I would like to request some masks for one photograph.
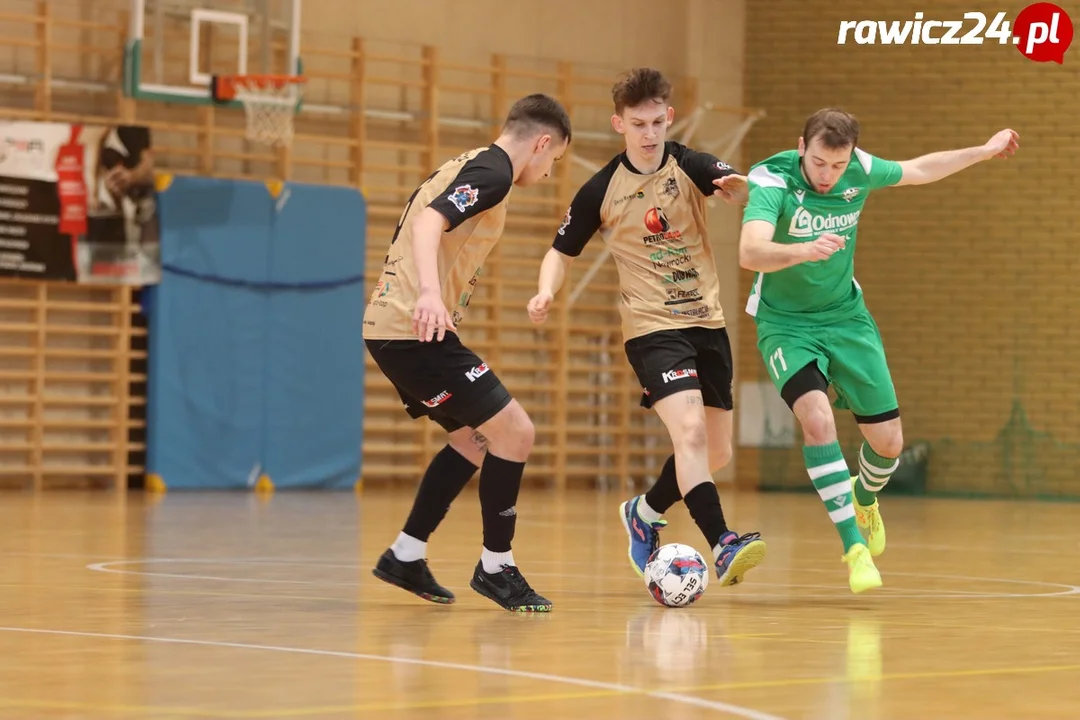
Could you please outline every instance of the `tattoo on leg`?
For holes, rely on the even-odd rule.
[[[703,398],[695,396],[691,396],[687,398],[687,404],[692,405],[703,405]]]
[[[470,439],[479,450],[483,452],[486,452],[488,444],[487,438],[478,431],[474,431]]]

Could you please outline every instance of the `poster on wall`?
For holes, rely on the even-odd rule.
[[[0,122],[0,276],[97,284],[145,285],[158,283],[161,275],[160,252],[160,230],[149,128],[138,126],[24,122]]]

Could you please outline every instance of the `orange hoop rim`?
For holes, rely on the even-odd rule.
[[[211,82],[211,91],[213,99],[217,102],[229,102],[237,99],[238,86],[242,84],[253,84],[261,88],[270,87],[278,88],[291,84],[301,85],[307,81],[305,77],[297,75],[253,74],[241,75],[213,75]]]

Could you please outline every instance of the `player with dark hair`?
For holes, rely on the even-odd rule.
[[[856,593],[881,586],[882,580],[872,558],[885,550],[885,531],[876,496],[898,467],[903,441],[897,398],[878,327],[865,304],[861,288],[854,278],[854,255],[858,225],[868,195],[879,188],[932,183],[984,160],[1012,155],[1018,147],[1018,134],[1006,128],[981,146],[934,153],[898,163],[875,157],[858,146],[860,127],[856,118],[843,110],[828,107],[809,116],[796,150],[783,151],[753,166],[749,175],[750,189],[740,241],[740,266],[758,272],[745,310],[755,319],[759,347],[770,379],[800,422],[804,438],[803,454],[808,474],[842,539],[851,590]],[[830,385],[837,391],[837,408],[851,409],[865,439],[859,451],[858,475],[852,478],[840,447],[827,393]]]
[[[651,490],[620,505],[620,514],[629,537],[629,556],[633,569],[641,576],[649,556],[659,545],[658,531],[666,524],[661,515],[681,498],[712,549],[720,585],[737,584],[745,573],[763,560],[766,548],[758,533],[741,535],[728,529],[712,474],[729,462],[732,452],[732,355],[719,295],[719,281],[707,232],[706,199],[713,194],[738,203],[746,197],[746,179],[716,157],[664,139],[675,113],[669,104],[672,84],[657,70],[642,67],[628,73],[613,86],[613,128],[625,137],[626,148],[579,189],[541,266],[537,295],[527,305],[534,323],[543,323],[572,262],[598,230],[608,245],[619,273],[624,349],[643,389],[642,407],[655,409],[669,431],[674,448]]]
[[[534,441],[534,427],[528,415],[485,362],[461,343],[455,328],[463,318],[486,257],[502,234],[511,186],[530,186],[546,178],[571,141],[571,122],[564,108],[552,97],[537,94],[520,99],[510,108],[501,135],[489,146],[470,150],[442,165],[418,187],[404,208],[364,317],[363,338],[372,357],[396,389],[412,418],[427,416],[449,432],[448,444],[435,455],[421,480],[411,512],[394,544],[381,555],[373,571],[375,576],[433,602],[453,603],[454,595],[436,582],[426,562],[426,542],[479,466],[479,490],[483,527],[483,547],[470,584],[473,589],[510,611],[549,611],[552,604],[533,590],[516,567],[511,547],[516,525],[516,504],[525,465]]]

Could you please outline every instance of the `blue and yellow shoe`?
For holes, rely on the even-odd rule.
[[[629,538],[628,556],[635,571],[639,577],[644,577],[644,570],[649,558],[659,546],[659,538],[658,531],[666,526],[667,522],[663,520],[651,523],[642,519],[638,513],[638,506],[645,496],[638,496],[620,505],[620,516]]]
[[[760,539],[760,533],[755,532],[739,536],[735,532],[730,532],[721,537],[721,550],[716,562],[716,572],[721,586],[733,585],[741,582],[745,573],[759,564],[764,560],[766,553],[766,543]]]

